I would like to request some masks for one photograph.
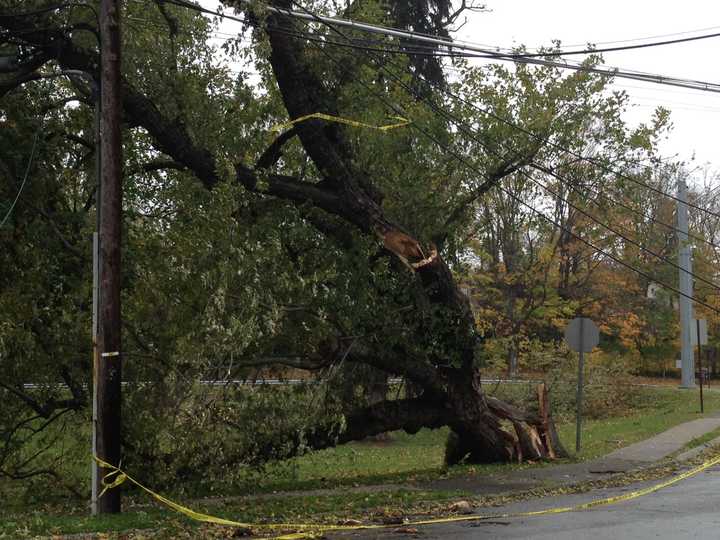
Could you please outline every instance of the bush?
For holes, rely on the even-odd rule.
[[[600,419],[632,412],[639,405],[640,397],[639,388],[629,384],[631,372],[627,361],[623,357],[607,355],[601,351],[585,355],[585,364],[583,394],[583,413],[587,418]],[[576,411],[576,398],[578,367],[578,354],[570,351],[563,345],[550,347],[546,345],[534,349],[535,362],[548,368],[541,377],[547,385],[551,407],[551,412],[557,423],[569,421],[574,418]],[[495,385],[487,385],[486,390],[496,397],[528,410],[537,410],[537,382],[501,383]]]
[[[268,463],[283,460],[306,452],[305,437],[316,425],[343,424],[336,406],[326,400],[323,385],[311,383],[287,386],[248,386],[230,385],[217,387],[202,385],[196,382],[185,388],[181,385],[173,390],[163,390],[154,386],[135,392],[131,398],[134,410],[143,411],[139,416],[125,418],[126,428],[125,463],[146,481],[157,487],[182,486],[182,491],[209,492],[234,486],[239,487],[252,482]]]

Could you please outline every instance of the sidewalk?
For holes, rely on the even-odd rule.
[[[582,463],[562,464],[472,477],[437,480],[424,485],[423,488],[443,490],[462,490],[477,495],[496,495],[509,494],[538,487],[549,488],[565,486],[592,480],[602,480],[614,474],[647,467],[677,452],[693,439],[700,437],[720,427],[720,412],[673,427],[654,437],[617,450],[605,456]],[[682,453],[677,459],[681,461],[691,458],[705,447]],[[720,443],[717,439],[714,443]]]

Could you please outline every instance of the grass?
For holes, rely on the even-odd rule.
[[[464,495],[458,491],[440,491],[398,489],[365,493],[338,493],[321,496],[310,495],[304,496],[262,498],[228,498],[193,501],[193,510],[242,523],[304,523],[309,521],[334,524],[358,516],[377,521],[415,509],[437,508]],[[160,529],[171,538],[183,531],[187,531],[200,525],[172,511],[131,500],[122,514],[92,517],[80,509],[66,513],[58,513],[51,508],[39,508],[34,511],[5,515],[0,523],[0,538],[31,538],[41,534],[64,535],[96,531],[111,532],[134,530],[153,530],[153,538]]]
[[[704,445],[709,442],[719,437],[720,437],[720,428],[718,428],[699,437],[693,439],[685,445],[684,450],[689,450]]]
[[[388,441],[364,441],[313,453],[270,467],[250,485],[212,499],[200,499],[188,502],[187,497],[169,492],[170,497],[201,511],[243,522],[273,521],[277,522],[318,520],[332,522],[356,516],[374,517],[391,514],[441,508],[448,502],[467,495],[457,491],[433,491],[423,488],[423,482],[439,478],[472,475],[479,476],[529,465],[460,466],[447,469],[442,465],[446,429],[422,430],[417,434],[393,433]],[[67,534],[94,531],[125,531],[137,529],[152,529],[152,538],[198,537],[199,532],[193,522],[152,504],[146,495],[134,492],[126,500],[126,512],[118,516],[89,518],[84,504],[73,500],[60,504],[41,497],[32,507],[8,504],[0,512],[0,538],[28,538],[42,534]],[[700,417],[696,393],[674,389],[647,389],[639,393],[639,399],[630,414],[599,420],[589,420],[583,424],[583,451],[572,459],[590,459],[652,436],[680,423]],[[560,437],[568,449],[574,448],[574,422],[559,425]],[[706,411],[720,411],[720,391],[706,394]],[[226,534],[211,528],[202,530],[203,537]],[[692,444],[699,445],[719,434],[696,439]],[[256,495],[251,497],[227,496],[231,494]]]
[[[651,437],[681,423],[703,417],[699,412],[697,393],[687,390],[657,388],[642,392],[643,400],[635,411],[630,415],[598,420],[590,420],[583,424],[581,451],[575,458],[581,460],[593,459],[617,449]],[[559,436],[568,450],[575,449],[575,426],[573,422],[559,426]],[[715,392],[706,394],[705,403],[705,411],[720,411],[720,393]]]

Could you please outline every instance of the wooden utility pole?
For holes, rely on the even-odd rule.
[[[121,217],[122,201],[121,176],[122,158],[121,135],[120,23],[119,0],[100,0],[101,65],[101,143],[100,152],[102,167],[101,177],[100,220],[100,303],[98,327],[99,334],[98,345],[99,356],[96,369],[97,401],[96,448],[98,457],[113,465],[119,466],[121,454],[121,309],[120,301],[121,267]],[[97,502],[97,513],[118,513],[121,509],[120,489],[116,488],[106,492]]]

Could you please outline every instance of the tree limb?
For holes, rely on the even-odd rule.
[[[293,127],[279,135],[263,153],[256,163],[255,165],[255,169],[268,169],[276,164],[278,160],[282,157],[282,148],[287,142],[297,135],[297,130],[295,125]]]
[[[383,401],[355,411],[345,416],[345,429],[343,429],[335,422],[318,425],[306,431],[286,434],[284,444],[277,438],[263,445],[258,449],[256,463],[264,462],[271,456],[276,459],[285,459],[298,455],[304,448],[318,450],[362,439],[390,431],[403,430],[411,434],[417,433],[422,428],[438,428],[447,424],[447,410],[422,398],[408,399]]]
[[[532,146],[529,152],[522,156],[515,156],[511,159],[505,161],[493,168],[490,172],[486,174],[484,182],[465,197],[461,201],[452,211],[443,224],[442,231],[434,240],[438,246],[442,246],[446,240],[451,227],[460,220],[469,207],[485,194],[498,185],[499,182],[506,177],[532,162],[540,149],[541,142]]]

